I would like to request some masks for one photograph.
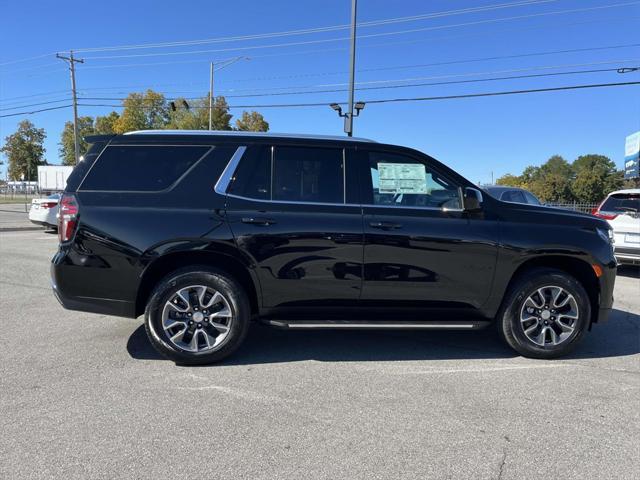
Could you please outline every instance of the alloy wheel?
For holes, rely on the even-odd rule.
[[[539,288],[528,296],[521,307],[520,320],[524,333],[528,340],[541,347],[556,346],[566,342],[573,334],[578,323],[579,313],[577,302],[574,296],[562,287],[550,285]]]
[[[210,287],[202,285],[195,285],[182,288],[174,293],[165,304],[162,314],[162,326],[170,342],[176,347],[187,352],[198,353],[213,350],[220,346],[228,336],[233,319],[233,314],[228,300],[221,293]]]

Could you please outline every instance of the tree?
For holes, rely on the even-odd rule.
[[[144,93],[131,93],[123,102],[124,109],[121,115],[113,122],[113,128],[115,133],[123,133],[134,130],[157,129],[167,128],[166,127],[170,120],[169,111],[166,99],[162,94],[149,89]]]
[[[94,125],[94,130],[96,134],[106,135],[115,133],[115,125],[118,120],[120,116],[117,112],[113,111],[105,116],[100,116],[96,117]]]
[[[246,131],[265,132],[269,130],[269,125],[261,114],[257,112],[253,111],[249,112],[243,111],[241,118],[236,120],[236,129],[242,131]]]
[[[510,174],[505,174],[497,179],[496,182],[497,185],[511,186],[513,187],[526,188],[522,186],[523,182],[523,177]]]
[[[213,103],[214,107],[212,111],[212,128],[215,130],[232,130],[230,123],[232,116],[229,112],[229,107],[224,97],[220,96],[221,97],[215,97]],[[208,106],[208,95],[205,100]],[[205,112],[208,114],[208,108]],[[208,121],[208,115],[206,120]]]
[[[59,155],[64,165],[75,165],[76,163],[75,153],[74,130],[73,122],[66,121],[61,136],[61,140],[59,144]],[[94,122],[93,117],[87,116],[78,117],[79,155],[81,156],[85,154],[88,148],[88,144],[84,141],[84,137],[88,135],[94,134]]]
[[[571,186],[574,175],[570,164],[562,157],[558,155],[553,155],[547,162],[536,169],[535,167],[526,172],[529,177],[528,185],[529,190],[544,202],[569,202],[573,200],[573,195],[571,190]]]
[[[610,192],[621,188],[623,182],[623,178],[617,170],[614,162],[606,156],[593,154],[579,156],[572,164],[573,170],[577,173],[571,189],[576,200],[583,202],[598,202],[604,198]]]
[[[13,180],[19,180],[23,178],[29,181],[37,178],[37,166],[47,164],[43,157],[45,150],[43,144],[46,134],[44,129],[40,128],[36,128],[34,124],[28,120],[23,120],[18,125],[17,131],[5,138],[5,143],[0,151],[6,155],[8,159],[8,171],[9,177]]]

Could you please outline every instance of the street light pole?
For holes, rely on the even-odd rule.
[[[209,103],[209,130],[213,130],[212,125],[212,119],[213,99],[214,77],[214,63],[210,61],[210,80]]]
[[[349,94],[348,111],[345,117],[344,128],[345,133],[351,138],[353,131],[353,120],[354,98],[355,59],[356,49],[356,28],[357,6],[357,0],[352,0],[351,19],[351,36],[350,69]]]

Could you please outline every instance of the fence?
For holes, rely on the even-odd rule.
[[[569,203],[556,203],[550,202],[544,204],[547,206],[581,212],[586,213],[590,213],[599,206],[597,203],[581,203],[577,202]]]

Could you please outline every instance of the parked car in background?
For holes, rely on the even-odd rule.
[[[615,257],[620,264],[629,264],[640,265],[640,189],[628,189],[611,192],[607,197],[592,213],[598,217],[607,220],[613,229],[615,242],[614,247]]]
[[[541,205],[541,203],[535,195],[528,191],[522,188],[506,186],[491,185],[483,187],[485,191],[486,191],[495,198],[504,201],[508,202],[535,205]]]
[[[215,362],[232,353],[242,342],[253,319],[281,329],[430,329],[475,330],[495,324],[505,341],[520,354],[537,358],[554,358],[568,353],[586,334],[593,322],[603,323],[611,312],[617,265],[613,253],[611,227],[603,219],[558,209],[498,201],[440,162],[416,150],[355,138],[263,133],[160,130],[132,132],[123,135],[86,137],[91,148],[70,176],[60,203],[59,226],[60,246],[51,263],[52,287],[61,304],[69,309],[136,318],[144,313],[147,335],[156,350],[179,363],[197,364]]]
[[[61,194],[53,194],[43,198],[33,199],[29,213],[29,219],[32,223],[49,228],[57,229],[57,216]]]

